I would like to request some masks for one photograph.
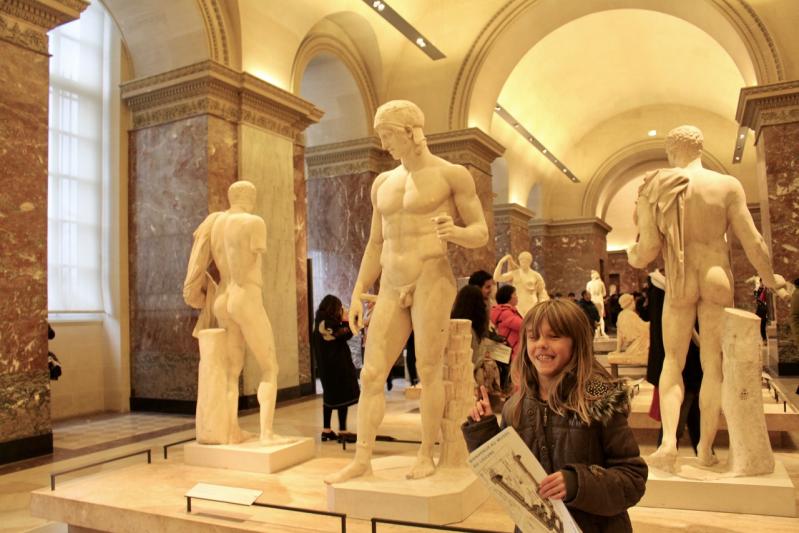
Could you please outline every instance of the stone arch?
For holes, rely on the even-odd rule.
[[[343,63],[352,76],[359,90],[364,107],[365,115],[369,118],[373,117],[378,104],[377,92],[373,81],[366,64],[354,43],[339,35],[331,35],[324,27],[324,20],[313,28],[302,41],[297,52],[292,68],[290,90],[295,94],[299,94],[303,75],[311,61],[321,54],[331,54]],[[372,131],[371,119],[367,125],[368,131]]]
[[[731,57],[749,85],[772,83],[784,80],[783,66],[774,42],[763,22],[744,0],[708,0],[687,4],[665,0],[599,0],[571,4],[567,10],[555,3],[547,3],[536,0],[509,0],[488,22],[472,45],[459,69],[449,107],[448,122],[450,130],[471,126],[486,127],[490,122],[490,115],[503,83],[526,52],[551,31],[583,16],[613,9],[644,9],[674,16],[696,26],[717,40]]]

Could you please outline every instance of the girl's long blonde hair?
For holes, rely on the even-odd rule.
[[[515,399],[516,403],[512,411],[511,424],[518,429],[521,422],[523,398],[533,394],[537,399],[539,383],[537,372],[527,352],[528,340],[529,336],[538,337],[543,322],[547,321],[554,334],[572,339],[572,357],[550,387],[548,402],[550,408],[561,416],[570,411],[586,424],[590,424],[589,402],[586,396],[585,386],[591,376],[612,380],[609,374],[596,360],[593,353],[593,329],[584,311],[576,304],[567,300],[549,300],[540,303],[531,309],[524,318],[521,329],[521,345],[519,353],[513,364],[512,377],[518,388]]]

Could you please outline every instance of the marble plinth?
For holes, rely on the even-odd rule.
[[[650,467],[645,495],[637,506],[678,509],[755,514],[774,516],[796,516],[795,498],[795,488],[783,464],[777,460],[773,474],[757,476],[733,477],[722,471],[726,465],[709,469],[699,467],[696,458],[679,458],[677,474],[670,474]]]
[[[607,353],[615,350],[617,346],[617,341],[615,337],[610,337],[604,338],[598,337],[593,340],[593,346],[594,352],[599,353]]]
[[[416,480],[406,480],[405,475],[414,463],[415,456],[389,456],[372,460],[373,474],[327,487],[328,510],[343,513],[356,518],[369,519],[373,517],[440,524],[447,524],[462,521],[478,508],[488,497],[488,492],[477,477],[468,468],[450,469],[441,468],[433,476]]]
[[[258,440],[232,445],[205,445],[194,442],[184,445],[184,462],[189,465],[236,470],[261,473],[273,473],[308,460],[315,456],[315,447],[313,439],[307,438],[298,438],[298,440],[290,443],[272,446],[264,446]]]

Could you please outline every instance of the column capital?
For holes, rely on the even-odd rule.
[[[799,122],[799,80],[792,80],[786,82],[741,88],[736,115],[736,119],[741,126],[748,127],[754,130],[757,140],[763,127]]]
[[[427,145],[432,153],[456,164],[471,165],[491,176],[491,163],[505,152],[505,147],[478,128],[467,128],[465,129],[427,135]]]
[[[122,96],[133,113],[133,129],[141,129],[198,115],[209,114],[236,123],[249,123],[294,140],[311,124],[317,122],[323,116],[323,111],[301,98],[245,72],[239,72],[212,60],[207,60],[170,71],[125,83],[121,85]]]
[[[525,229],[534,217],[535,213],[522,205],[514,203],[504,203],[502,204],[494,204],[493,208],[495,219],[499,217],[508,217],[509,222],[524,225]]]
[[[604,237],[611,231],[612,227],[602,220],[596,217],[585,217],[581,218],[553,220],[549,219],[545,220],[530,220],[528,227],[530,237],[545,236],[581,235],[592,234],[600,235]]]
[[[29,50],[49,56],[47,32],[58,26],[77,19],[90,3],[84,0],[5,0],[0,3],[0,39],[7,41]]]
[[[381,173],[398,165],[381,147],[380,141],[374,136],[349,141],[309,147],[305,151],[309,179],[358,174],[365,172]]]

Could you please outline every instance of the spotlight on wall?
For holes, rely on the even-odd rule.
[[[397,30],[429,57],[434,60],[444,59],[446,56],[415,28],[384,1],[380,0],[362,0],[368,5]]]
[[[495,113],[511,126],[531,144],[544,155],[562,172],[574,183],[579,183],[577,177],[553,155],[549,151],[544,145],[503,107],[497,103],[494,108]]]
[[[647,132],[647,135],[650,137],[655,137],[657,134],[657,130],[653,129]]]

